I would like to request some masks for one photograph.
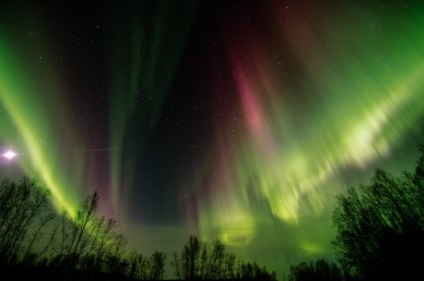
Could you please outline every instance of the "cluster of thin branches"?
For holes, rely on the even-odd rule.
[[[130,278],[160,280],[164,275],[164,266],[166,257],[163,252],[156,251],[150,258],[145,258],[142,254],[132,251],[128,256],[125,252],[126,238],[115,231],[116,225],[116,220],[97,216],[99,197],[97,191],[88,197],[73,217],[65,213],[58,218],[52,210],[49,199],[50,192],[41,186],[34,180],[24,177],[21,181],[15,182],[5,179],[0,183],[0,267],[14,265],[37,266],[43,267],[60,268],[64,279],[75,279],[75,274],[89,274],[93,276],[99,273],[105,273],[125,276]]]
[[[258,280],[276,280],[276,276],[275,272],[269,273],[265,267],[261,267],[255,262],[252,263],[248,262],[236,261],[235,255],[226,251],[224,244],[217,239],[211,243],[200,241],[196,235],[191,235],[188,240],[184,245],[181,253],[174,252],[173,257],[173,264],[175,268],[175,274],[179,280],[208,280],[229,279]]]

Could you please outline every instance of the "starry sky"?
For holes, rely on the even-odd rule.
[[[18,179],[24,175],[34,177],[51,190],[53,204],[57,211],[73,213],[87,196],[97,189],[100,196],[100,214],[117,219],[120,232],[128,238],[128,247],[149,254],[155,250],[162,250],[169,254],[180,250],[190,234],[197,234],[204,241],[219,239],[241,259],[254,260],[276,272],[280,280],[292,264],[319,257],[334,258],[334,250],[330,243],[335,234],[331,218],[336,196],[348,188],[368,181],[375,168],[383,168],[396,174],[413,168],[418,157],[416,146],[422,137],[424,114],[424,4],[420,1],[188,1],[118,1],[114,4],[52,1],[45,5],[29,1],[1,1],[0,11],[0,153],[13,149],[18,155],[12,160],[0,159],[0,177]]]

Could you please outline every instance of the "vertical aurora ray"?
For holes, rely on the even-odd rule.
[[[14,158],[26,174],[39,178],[50,190],[57,210],[73,213],[83,197],[93,190],[100,191],[101,213],[116,218],[125,235],[132,238],[131,249],[178,251],[189,235],[194,233],[209,241],[219,237],[238,258],[256,261],[279,273],[286,273],[289,266],[301,261],[334,254],[329,244],[332,238],[331,215],[335,202],[334,197],[348,186],[366,181],[375,167],[391,167],[394,172],[406,169],[414,148],[410,138],[419,134],[419,124],[424,117],[424,59],[423,8],[407,1],[388,1],[384,4],[336,1],[186,1],[126,1],[92,8],[80,15],[81,6],[70,4],[42,8],[18,3],[8,11],[0,9],[0,148],[13,148],[19,154]],[[7,169],[0,165],[0,175],[7,175]]]
[[[369,176],[371,167],[391,157],[392,149],[404,141],[404,135],[421,130],[417,126],[424,116],[424,54],[421,47],[424,43],[424,22],[417,9],[411,14],[396,15],[397,25],[388,20],[395,10],[387,8],[385,17],[372,10],[358,18],[355,11],[343,6],[327,10],[328,14],[318,15],[313,12],[315,7],[282,5],[281,9],[267,10],[272,21],[263,26],[283,26],[278,30],[269,31],[256,23],[229,27],[228,54],[237,100],[232,109],[244,120],[244,127],[235,133],[223,134],[224,128],[216,138],[221,146],[233,148],[217,161],[231,164],[218,166],[210,185],[216,188],[216,194],[205,200],[199,220],[204,237],[219,237],[229,245],[260,250],[255,244],[261,245],[264,249],[273,243],[283,248],[294,247],[301,257],[294,258],[280,254],[274,259],[268,258],[271,267],[286,267],[290,264],[329,252],[332,234],[330,214],[334,207],[334,197],[346,187],[344,180],[352,168]],[[258,252],[251,250],[244,253],[250,258],[257,258]],[[268,244],[263,240],[280,236],[277,240]],[[317,235],[305,235],[307,227]],[[238,137],[236,144],[231,139],[236,133]],[[276,260],[283,261],[279,266]],[[228,118],[226,124],[232,124]]]
[[[175,73],[196,7],[196,1],[190,1],[177,4],[178,9],[171,2],[161,1],[153,4],[140,1],[135,1],[130,5],[123,7],[119,10],[110,11],[113,21],[108,32],[110,39],[106,42],[110,60],[108,62],[110,89],[110,146],[118,148],[118,153],[113,153],[110,162],[110,171],[111,193],[114,207],[117,208],[119,199],[130,198],[131,188],[138,185],[135,181],[136,174],[134,170],[144,153],[144,147],[156,126]],[[132,140],[137,138],[137,144]]]
[[[73,131],[69,130],[70,126],[64,126],[65,117],[63,112],[65,108],[57,97],[60,92],[56,82],[60,80],[54,75],[46,52],[39,42],[33,42],[33,54],[22,53],[18,54],[13,47],[12,41],[15,45],[21,43],[15,41],[5,32],[0,32],[0,102],[2,109],[0,117],[1,132],[0,130],[0,141],[14,147],[18,152],[16,159],[27,175],[38,179],[52,192],[52,202],[59,212],[65,211],[73,216],[78,202],[79,193],[77,187],[82,174],[81,156],[76,150],[67,151],[64,147],[72,147],[70,141]],[[2,176],[9,177],[8,173]],[[62,128],[68,128],[65,132]]]

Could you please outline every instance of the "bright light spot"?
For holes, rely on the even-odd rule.
[[[3,154],[3,158],[4,157],[10,160],[14,158],[16,155],[16,153],[14,151],[10,150],[7,151],[7,152]]]

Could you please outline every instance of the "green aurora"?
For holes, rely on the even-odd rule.
[[[100,191],[102,213],[116,217],[131,246],[148,253],[156,249],[172,252],[179,249],[190,233],[197,233],[205,240],[220,239],[239,257],[256,261],[283,275],[291,264],[323,256],[334,258],[330,242],[334,237],[331,218],[336,196],[348,187],[368,180],[374,169],[380,167],[399,173],[413,167],[417,158],[415,146],[419,140],[424,114],[424,8],[420,4],[397,1],[391,4],[355,4],[351,3],[295,4],[290,2],[218,4],[189,1],[183,7],[165,2],[150,4],[129,1],[126,5],[90,10],[93,19],[74,17],[71,22],[87,28],[83,36],[75,30],[63,34],[69,41],[58,40],[60,28],[69,25],[66,21],[51,25],[60,16],[49,18],[51,11],[33,7],[21,12],[12,5],[0,14],[0,149],[13,148],[18,154],[14,173],[36,177],[51,190],[53,203],[57,210],[73,214],[84,198],[94,190]],[[92,42],[99,58],[90,58],[84,46],[72,49],[68,42],[76,42],[75,38],[89,47]],[[74,62],[63,59],[62,46],[82,60]],[[10,176],[9,163],[2,161],[0,176]],[[90,63],[97,64],[90,71],[86,68]]]

